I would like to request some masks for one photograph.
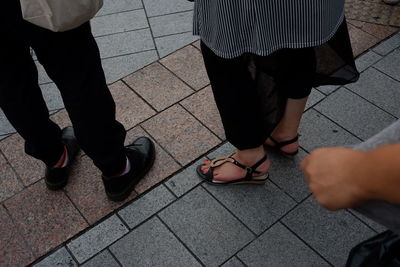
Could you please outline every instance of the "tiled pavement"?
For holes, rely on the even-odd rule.
[[[295,160],[290,161],[272,153],[273,167],[270,181],[264,186],[214,187],[201,183],[193,169],[204,156],[212,157],[229,153],[234,148],[224,141],[224,134],[215,107],[197,43],[187,46],[109,86],[117,104],[117,116],[128,130],[127,141],[144,134],[154,139],[157,147],[157,160],[154,168],[136,188],[136,192],[124,203],[113,203],[106,199],[98,173],[87,156],[82,154],[75,166],[68,186],[61,192],[48,192],[43,183],[43,168],[39,162],[24,155],[22,142],[17,134],[0,141],[0,266],[23,266],[33,262],[35,266],[247,266],[342,266],[351,247],[362,240],[382,231],[382,227],[350,211],[331,213],[319,207],[311,197],[298,166],[302,158],[313,149],[323,146],[355,144],[367,138],[400,117],[400,71],[398,62],[400,58],[400,33],[371,48],[393,33],[396,29],[351,21],[350,30],[356,55],[365,53],[356,60],[362,75],[358,83],[344,87],[323,87],[313,91],[305,113],[301,129],[302,152]],[[51,117],[62,126],[67,125],[70,119],[62,109]],[[149,3],[149,12],[157,12],[161,1],[143,1]],[[113,7],[113,13],[121,3],[131,4],[135,1],[121,1]]]

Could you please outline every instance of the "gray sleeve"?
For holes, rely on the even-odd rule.
[[[374,200],[367,203],[359,207],[354,209],[358,212],[371,219],[383,225],[389,229],[400,235],[400,205],[396,205],[382,201]],[[393,124],[381,132],[362,143],[356,146],[355,145],[355,149],[366,151],[385,145],[391,144],[400,143],[400,119]],[[399,189],[399,195],[400,193],[400,187]]]

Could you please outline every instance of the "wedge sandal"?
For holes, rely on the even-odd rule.
[[[246,184],[265,184],[269,176],[268,171],[266,174],[258,176],[253,176],[253,174],[259,175],[262,173],[256,170],[260,165],[268,159],[267,155],[266,155],[251,167],[246,166],[240,163],[233,158],[234,153],[226,157],[215,158],[211,162],[210,167],[207,173],[203,174],[201,170],[202,165],[197,166],[196,171],[200,178],[204,179],[208,183],[216,185],[223,185]],[[214,175],[213,173],[215,168],[226,163],[231,163],[245,170],[246,170],[246,176],[242,178],[230,181],[222,181],[214,180]]]

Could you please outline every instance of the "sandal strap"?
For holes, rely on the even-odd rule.
[[[297,136],[292,139],[285,141],[279,142],[276,140],[271,136],[269,138],[275,145],[275,147],[279,149],[287,145],[294,143],[299,140],[299,135],[295,135]]]

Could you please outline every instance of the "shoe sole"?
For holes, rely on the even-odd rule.
[[[117,201],[119,202],[124,200],[129,197],[132,192],[137,184],[148,172],[152,167],[154,163],[155,159],[155,148],[153,144],[152,149],[152,156],[148,165],[138,177],[138,178],[133,181],[132,182],[132,183],[128,185],[127,189],[123,192],[118,194],[111,194],[106,191],[106,194],[109,199],[113,201]]]
[[[54,191],[62,189],[67,185],[68,181],[68,179],[65,180],[60,183],[55,184],[51,183],[50,183],[47,181],[45,181],[46,187],[50,190]]]

